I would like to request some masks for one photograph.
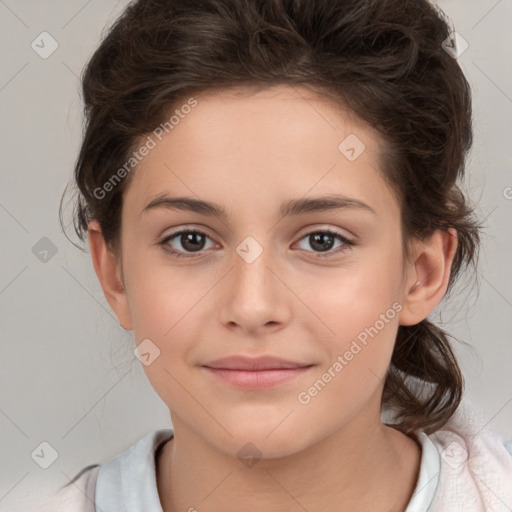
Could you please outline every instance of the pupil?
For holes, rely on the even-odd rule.
[[[319,245],[318,248],[322,251],[326,251],[332,248],[332,244],[333,238],[331,235],[322,233],[318,233],[313,235],[312,234],[313,240],[312,247],[314,247],[319,241]],[[330,243],[325,244],[325,238],[330,239]]]
[[[189,249],[195,251],[202,249],[204,243],[204,239],[198,243],[196,238],[200,238],[203,236],[199,233],[189,233],[182,235],[181,240],[182,245],[185,249]],[[187,248],[187,244],[191,244],[191,246]]]

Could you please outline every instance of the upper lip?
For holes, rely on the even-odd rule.
[[[287,369],[311,366],[311,364],[291,361],[276,357],[270,356],[264,356],[255,358],[239,355],[222,358],[212,361],[202,366],[219,369],[246,370],[252,371],[274,369]]]

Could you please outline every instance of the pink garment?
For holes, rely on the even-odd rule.
[[[429,436],[437,447],[442,459],[439,480],[439,485],[428,512],[512,512],[512,431],[508,439],[503,439],[488,425],[489,419],[485,420],[479,411],[463,401],[448,423],[440,430]]]

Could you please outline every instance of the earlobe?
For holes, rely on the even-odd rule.
[[[132,330],[132,325],[125,288],[121,278],[121,268],[118,260],[106,244],[102,234],[100,224],[96,221],[91,221],[88,226],[88,238],[91,255],[95,272],[102,288],[105,297],[110,306],[115,313],[122,327],[127,330]]]
[[[452,264],[457,248],[457,231],[451,227],[447,233],[437,229],[427,240],[418,242],[419,249],[416,253],[414,264],[410,270],[404,289],[404,297],[399,319],[401,325],[416,325],[427,317],[436,307],[444,296],[447,290]]]

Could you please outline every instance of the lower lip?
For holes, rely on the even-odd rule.
[[[223,369],[204,367],[211,374],[217,378],[236,387],[246,389],[267,389],[292,380],[308,371],[312,366],[287,369],[263,370],[251,371]]]

